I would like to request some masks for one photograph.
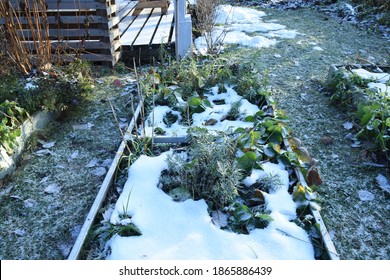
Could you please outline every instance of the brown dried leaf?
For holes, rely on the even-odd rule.
[[[306,177],[307,182],[309,186],[315,185],[318,186],[323,184],[323,182],[318,171],[317,167],[314,165],[312,166],[311,166],[307,172]]]

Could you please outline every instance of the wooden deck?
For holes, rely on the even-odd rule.
[[[137,60],[141,56],[143,60],[147,60],[157,55],[157,51],[162,45],[167,49],[174,49],[175,40],[174,23],[174,3],[170,4],[166,15],[162,15],[161,8],[149,8],[143,9],[141,13],[137,16],[132,16],[137,1],[123,1],[117,4],[119,4],[118,12],[119,20],[120,39],[123,51],[122,58],[125,62],[136,56]]]

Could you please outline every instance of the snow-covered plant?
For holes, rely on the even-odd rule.
[[[184,160],[174,156],[169,159],[169,168],[170,176],[176,177],[174,181],[191,193],[194,199],[205,199],[209,204],[211,208],[217,208],[225,206],[232,202],[237,196],[237,188],[242,176],[241,171],[238,167],[235,159],[236,145],[234,141],[225,135],[214,135],[199,129],[195,129],[192,134],[192,138],[187,159]]]

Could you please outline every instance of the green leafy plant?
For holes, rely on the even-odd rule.
[[[2,103],[7,100],[12,101],[16,101],[16,97],[17,97],[19,92],[24,88],[21,84],[19,74],[14,72],[15,71],[10,71],[8,72],[0,70],[0,78],[1,76],[0,85],[0,103]],[[1,61],[4,57],[0,55],[0,56]],[[7,67],[8,69],[8,64]]]
[[[28,119],[28,114],[23,108],[19,107],[15,101],[9,101],[7,100],[0,104],[0,142],[7,151],[7,152],[12,153],[13,148],[16,143],[16,139],[21,135],[21,126],[24,120]]]
[[[288,121],[283,112],[277,110],[267,113],[261,110],[252,116],[248,116],[245,120],[249,122],[253,122],[253,126],[249,129],[237,128],[234,133],[237,135],[238,147],[244,154],[237,160],[242,169],[249,173],[253,167],[259,168],[259,165],[262,161],[274,158],[286,165],[288,168],[294,164],[299,164],[296,157],[293,152],[290,152],[285,149],[283,140],[288,136],[289,132],[284,123]]]
[[[357,117],[362,127],[358,133],[356,137],[370,139],[375,139],[376,146],[372,147],[378,146],[383,151],[388,151],[390,147],[390,110],[389,101],[387,97],[383,100],[379,100],[378,96],[376,95],[370,98],[372,101],[364,104],[360,104],[356,113],[356,117]],[[373,100],[378,99],[375,101]]]
[[[17,96],[19,104],[31,114],[37,111],[42,110],[53,112],[66,110],[70,106],[78,103],[86,97],[90,93],[93,88],[93,82],[90,73],[89,65],[90,64],[76,60],[60,68],[52,69],[54,70],[47,75],[45,75],[35,78],[33,82],[34,87],[20,90]]]
[[[138,236],[142,235],[140,229],[131,221],[131,217],[128,210],[130,204],[131,190],[128,194],[126,204],[123,205],[123,209],[119,216],[120,221],[115,221],[115,223],[111,223],[109,219],[110,214],[107,215],[106,212],[110,213],[112,212],[101,208],[103,218],[98,225],[97,223],[94,227],[89,233],[88,238],[90,244],[93,241],[96,245],[97,242],[101,248],[104,244],[115,235],[124,236]],[[109,210],[113,210],[112,208],[108,208]]]
[[[273,220],[269,213],[265,213],[262,211],[256,210],[238,202],[237,202],[228,207],[228,211],[232,213],[229,218],[229,223],[233,231],[245,234],[249,234],[250,230],[257,228],[261,229],[267,227],[269,223]]]
[[[309,205],[305,204],[297,208],[297,218],[293,220],[297,225],[304,229],[307,232],[311,242],[313,244],[314,254],[316,259],[329,259],[328,253],[324,243],[321,236],[321,231],[320,224],[317,223],[312,214]]]
[[[332,93],[331,100],[345,105],[349,112],[353,114],[353,118],[360,126],[360,130],[356,133],[356,137],[361,139],[374,140],[370,149],[374,151],[388,152],[390,145],[390,112],[389,99],[388,94],[368,88],[368,82],[375,82],[374,80],[364,79],[358,75],[345,72],[350,68],[341,68],[334,72],[333,78],[328,80],[327,87]]]

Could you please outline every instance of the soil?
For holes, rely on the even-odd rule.
[[[267,71],[269,83],[279,108],[285,111],[290,120],[288,125],[294,135],[300,139],[313,157],[319,161],[317,165],[324,183],[318,190],[321,198],[322,216],[341,259],[390,259],[389,219],[390,215],[389,195],[380,188],[375,179],[379,173],[386,175],[386,170],[364,164],[369,160],[364,149],[351,147],[352,142],[345,137],[351,132],[342,126],[351,116],[340,107],[330,103],[329,96],[323,89],[329,67],[333,64],[362,63],[362,59],[385,65],[389,64],[389,41],[382,35],[309,7],[300,7],[292,9],[276,9],[268,7],[263,9],[267,14],[263,21],[277,20],[281,24],[302,33],[294,39],[286,39],[271,48],[248,52],[243,59],[256,63],[261,72]],[[92,97],[34,136],[16,173],[9,179],[1,182],[0,195],[0,259],[66,259],[97,193],[121,140],[121,136],[108,101],[111,99],[119,118],[131,119],[131,108],[128,104],[130,96],[113,80],[118,79],[129,84],[133,75],[115,75],[109,74],[99,78]],[[374,200],[362,201],[357,193],[362,190],[369,191],[374,195]],[[40,156],[38,150],[45,150],[36,139],[56,143]],[[49,185],[55,193],[47,193]]]

